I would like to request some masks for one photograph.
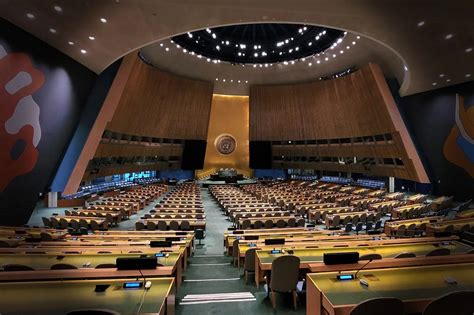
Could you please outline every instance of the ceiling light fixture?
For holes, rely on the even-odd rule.
[[[83,54],[86,54],[88,52],[84,49],[82,49],[79,51]]]
[[[54,10],[58,12],[62,12],[62,8],[60,6],[56,5],[54,6]]]
[[[165,51],[168,52],[169,50],[168,46],[167,48],[166,46]]]
[[[419,22],[418,22],[417,26],[418,24],[418,28],[419,27],[423,26],[425,23],[425,21],[421,21]]]
[[[446,75],[444,74],[439,74],[439,77],[442,78]]]
[[[464,76],[468,77],[471,77],[471,74],[469,73]]]
[[[95,40],[95,38],[96,37],[92,36],[87,37],[90,39],[88,40]]]
[[[56,29],[52,28],[50,28],[49,31],[54,34],[57,33]]]
[[[435,82],[433,82],[432,85],[435,86],[438,84]]]
[[[447,80],[446,78],[446,82],[450,82],[452,80],[448,78]]]
[[[453,34],[447,34],[445,37],[446,40],[448,40],[452,38],[453,36]]]
[[[245,82],[246,83],[248,83],[247,79]]]
[[[35,17],[35,15],[31,13],[27,13],[26,16],[30,19],[34,19]]]
[[[68,41],[68,44],[72,46],[74,45],[74,42],[70,41]]]
[[[107,19],[106,19],[102,17],[101,19],[100,17],[100,22],[105,23],[107,23]]]
[[[474,48],[470,47],[466,49],[465,52],[468,53],[472,51],[473,49]]]

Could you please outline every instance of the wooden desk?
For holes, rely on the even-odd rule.
[[[150,219],[146,219],[142,221],[146,227],[148,221],[149,222],[153,222],[156,224],[160,221],[165,221],[168,227],[172,221],[177,221],[180,225],[182,221],[187,221],[190,223],[190,227],[193,229],[204,229],[205,231],[206,226],[206,222],[205,220],[195,219],[188,219],[184,218],[180,219],[167,219],[163,218],[157,219],[152,218]]]
[[[133,281],[137,279],[127,279],[116,279],[53,281],[15,282],[0,283],[0,303],[2,313],[14,315],[33,314],[63,315],[71,310],[86,309],[107,309],[115,311],[121,314],[136,314],[140,303],[144,296],[144,300],[140,314],[146,314],[173,315],[175,308],[174,278],[150,278],[152,285],[145,295],[143,289],[123,289],[123,282]],[[107,284],[111,286],[103,293],[94,293],[97,284]]]
[[[118,254],[33,254],[0,254],[0,265],[15,264],[27,265],[35,269],[35,271],[29,271],[33,276],[33,273],[39,270],[49,270],[53,264],[69,264],[81,269],[92,269],[101,264],[115,264],[117,258],[122,257],[132,258],[135,257],[140,257],[140,254],[131,254],[122,253]],[[169,252],[169,257],[161,257],[157,258],[159,264],[161,264],[166,267],[171,267],[171,269],[166,268],[170,273],[166,276],[173,276],[177,278],[177,286],[180,287],[182,279],[183,267],[182,259],[183,257],[182,252]],[[8,279],[10,272],[0,272],[0,281]],[[161,251],[158,249],[154,249],[153,253]],[[152,251],[147,254],[152,255]]]
[[[452,241],[449,245],[443,246],[439,242],[419,243],[415,243],[387,245],[346,247],[307,249],[294,249],[294,255],[300,257],[300,269],[308,269],[310,263],[322,262],[324,253],[347,252],[352,252],[357,251],[360,255],[373,254],[379,254],[384,258],[391,258],[402,252],[411,252],[418,256],[423,256],[435,249],[442,248],[446,248],[450,249],[452,254],[466,253],[473,248],[468,245],[456,241]],[[258,287],[263,278],[265,272],[271,270],[271,263],[277,258],[286,254],[270,254],[270,251],[257,251],[255,261],[256,265],[255,276],[255,281]],[[273,246],[278,249],[282,246]]]
[[[460,290],[474,290],[474,263],[464,263],[453,266],[448,264],[397,268],[371,269],[363,270],[358,273],[359,278],[364,279],[369,283],[369,287],[361,286],[358,281],[336,281],[337,272],[327,272],[307,275],[307,309],[306,314],[317,315],[325,314],[338,315],[347,315],[358,304],[368,299],[388,296],[397,298],[405,302],[405,313],[421,313],[428,303],[437,298],[448,293]],[[457,280],[458,285],[452,285],[445,282],[446,277],[451,277]]]

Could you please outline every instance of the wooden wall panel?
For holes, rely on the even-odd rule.
[[[378,88],[371,66],[367,66],[352,74],[337,79],[299,84],[271,86],[251,86],[250,93],[250,141],[285,140],[326,139],[381,134],[395,131],[394,126],[386,109],[382,95]]]
[[[353,73],[336,79],[289,85],[251,86],[250,93],[250,141],[300,142],[304,144],[284,145],[272,144],[272,152],[274,159],[273,166],[277,168],[310,168],[323,170],[366,173],[371,175],[399,177],[429,184],[428,177],[388,88],[380,68],[372,63]],[[334,158],[351,157],[377,159],[381,162],[369,167],[358,164],[343,165],[338,163],[308,162],[308,157]],[[394,138],[389,143],[373,145],[365,143],[360,145],[352,143],[356,137],[369,137],[389,134]],[[323,145],[310,145],[311,140],[333,140],[338,143]],[[386,164],[383,160],[401,159],[404,165],[393,166]],[[285,157],[285,161],[279,161],[279,157]],[[352,138],[348,144],[346,138]],[[346,142],[341,144],[344,137]]]
[[[100,143],[95,155],[95,158],[112,156],[121,157],[144,156],[182,156],[183,147],[180,145],[170,145],[150,146],[142,145],[124,144],[104,143]]]
[[[213,90],[213,83],[189,79],[164,72],[146,64],[135,55],[134,67],[129,77],[120,101],[113,117],[106,129],[126,134],[163,138],[206,140]]]

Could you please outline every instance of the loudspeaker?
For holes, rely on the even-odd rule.
[[[181,241],[181,238],[179,237],[165,237],[165,240],[171,243],[171,242],[176,241]]]
[[[125,258],[121,257],[123,258],[117,258],[116,260],[116,264],[117,270],[135,270],[152,269],[156,269],[157,265],[157,261],[156,257],[143,257]]]
[[[182,161],[181,168],[184,170],[191,170],[202,169],[204,165],[205,152],[206,148],[207,142],[203,140],[185,140],[184,145],[182,157]]]
[[[265,245],[283,245],[285,244],[285,240],[284,238],[282,239],[265,239]]]
[[[251,169],[272,169],[272,156],[271,141],[250,141],[249,146],[249,163]]]
[[[346,264],[350,264],[357,263],[359,260],[359,253],[357,252],[340,252],[338,253],[324,253],[323,258],[324,263],[327,265]]]

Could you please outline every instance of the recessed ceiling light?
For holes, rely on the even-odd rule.
[[[433,82],[432,85],[435,86],[438,84],[435,82]]]
[[[169,49],[168,46],[167,48],[166,46],[165,51],[167,51],[168,53]]]
[[[248,83],[247,79],[245,82],[246,83]]]
[[[326,56],[325,61],[328,61],[329,58],[327,57]]]
[[[163,47],[165,45],[162,43],[160,43],[160,47]]]
[[[419,27],[423,26],[425,23],[425,21],[421,21],[419,22],[418,22],[417,26],[418,24],[418,28]]]
[[[317,63],[320,64],[320,60],[317,60]]]
[[[241,80],[238,80],[238,83],[241,83]]]
[[[216,81],[218,81],[218,78],[216,78]]]
[[[103,18],[100,18],[100,22],[105,23],[107,23],[107,19]]]
[[[446,82],[450,82],[452,80],[448,78],[447,80],[446,78]]]
[[[62,8],[60,6],[56,5],[54,6],[54,10],[58,12],[62,12]]]
[[[74,42],[70,41],[67,43],[72,46],[73,44],[74,46]]]
[[[357,39],[360,39],[360,36],[357,36]]]
[[[233,78],[232,80],[229,82],[233,82]]]
[[[83,54],[86,54],[88,52],[84,49],[82,49],[79,51]]]
[[[50,28],[49,31],[54,34],[57,33],[56,29],[52,28]]]
[[[353,40],[352,45],[356,45],[356,42],[354,41]]]
[[[405,64],[404,66],[404,70],[407,71],[408,71],[408,68]]]
[[[452,38],[453,36],[453,34],[447,34],[446,36],[445,34],[445,39],[448,40]]]
[[[442,78],[446,75],[444,74],[439,74],[439,77]]]
[[[469,73],[464,76],[468,77],[471,77],[471,74]]]
[[[225,78],[224,80],[223,78],[223,82],[226,82]]]
[[[465,52],[468,53],[472,51],[473,49],[474,48],[470,47],[466,49]]]
[[[345,52],[342,50],[341,49],[340,54],[343,54]]]
[[[31,13],[27,13],[26,16],[30,19],[34,19],[35,17],[35,15]]]
[[[96,37],[92,36],[87,37],[90,39],[88,40],[95,40],[95,38]]]
[[[308,66],[312,66],[312,63],[308,63]]]

